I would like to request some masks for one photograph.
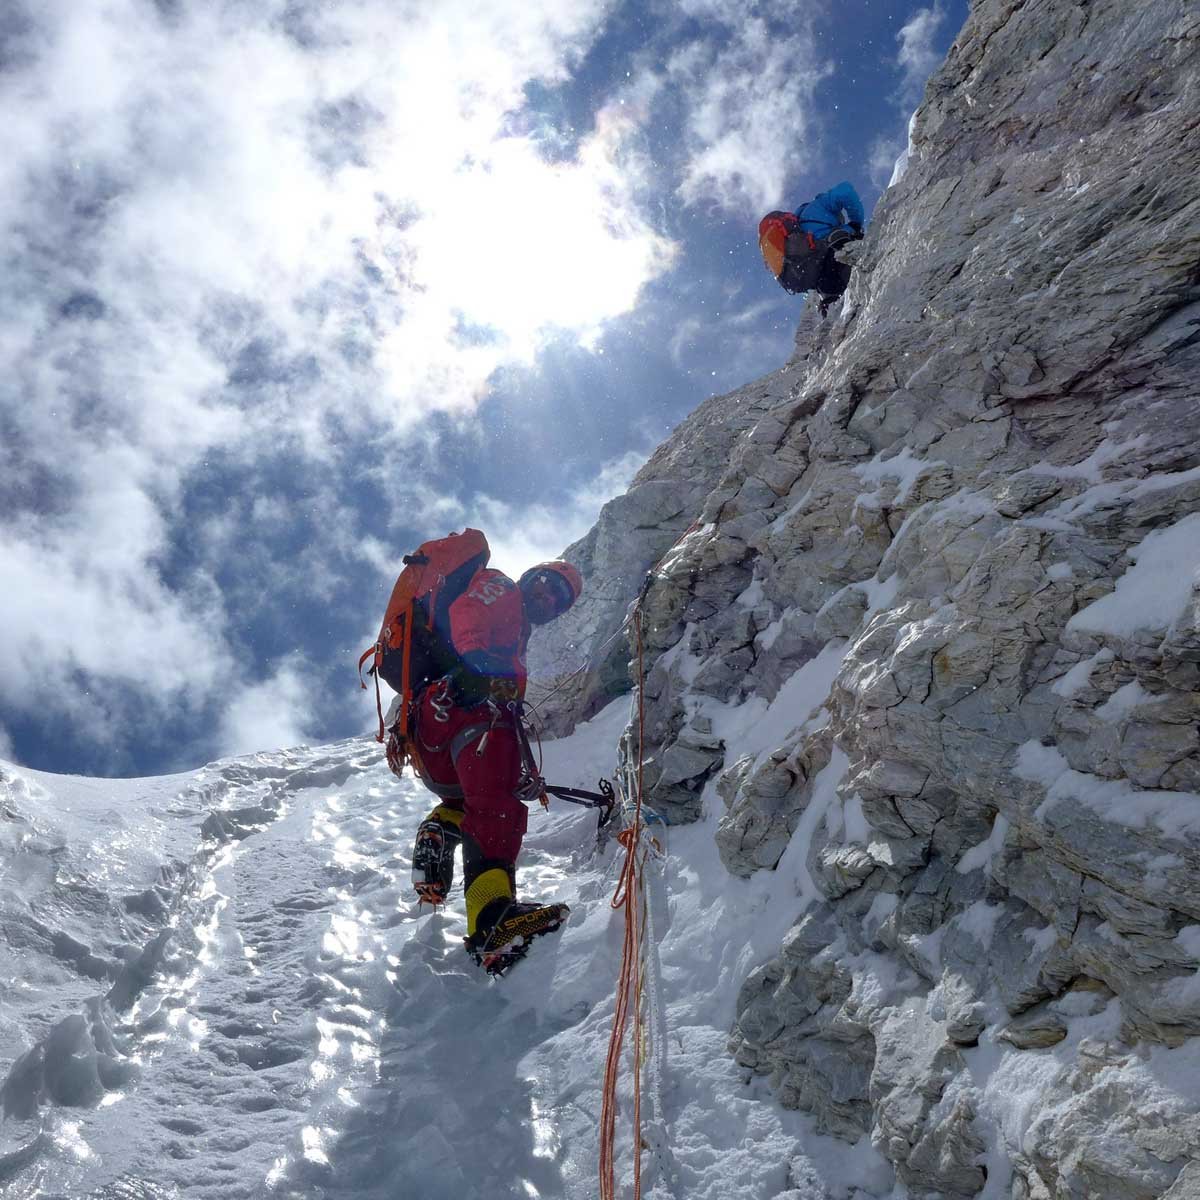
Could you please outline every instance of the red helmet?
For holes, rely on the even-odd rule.
[[[579,570],[572,564],[563,560],[555,560],[535,565],[522,574],[518,585],[522,587],[528,582],[532,581],[539,573],[552,572],[566,584],[570,592],[570,604],[574,603],[582,592],[583,580]]]

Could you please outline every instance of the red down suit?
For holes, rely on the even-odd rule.
[[[474,703],[452,700],[449,691],[437,682],[426,688],[418,707],[417,732],[424,783],[442,799],[442,808],[464,812],[459,828],[464,837],[464,872],[467,888],[480,872],[496,865],[511,870],[518,856],[527,823],[527,809],[513,794],[522,773],[520,748],[511,714],[504,710],[497,721],[494,708],[484,700]],[[525,658],[530,629],[520,590],[514,582],[497,569],[481,568],[449,609],[450,640],[455,651],[473,663],[486,662],[486,675],[512,681],[517,696],[523,696],[527,677]]]

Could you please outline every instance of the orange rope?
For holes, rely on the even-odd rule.
[[[638,674],[638,755],[636,793],[633,824],[617,835],[626,855],[611,903],[613,910],[624,908],[625,935],[612,1029],[605,1071],[601,1119],[600,1158],[600,1200],[615,1200],[614,1165],[614,1138],[620,1058],[628,1022],[630,999],[634,997],[634,1092],[633,1115],[634,1137],[634,1200],[641,1198],[641,1117],[640,1072],[643,1037],[640,997],[642,989],[639,920],[640,881],[638,857],[643,789],[644,708],[643,700],[644,665],[640,603],[635,610]]]
[[[638,857],[644,784],[644,650],[642,616],[643,592],[627,620],[604,644],[604,647],[632,621],[636,636],[638,737],[635,805],[632,825],[617,835],[626,855],[611,903],[613,910],[624,909],[625,937],[603,1087],[600,1141],[600,1200],[615,1200],[614,1162],[614,1140],[620,1058],[625,1039],[631,998],[634,1004],[633,1105],[634,1200],[641,1200],[641,1064],[645,1045],[641,1001],[643,987],[639,914],[642,884]],[[661,557],[650,575],[688,535],[700,526],[700,520],[694,521]]]

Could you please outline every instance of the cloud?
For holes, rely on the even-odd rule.
[[[918,9],[895,36],[899,46],[895,61],[900,74],[900,82],[891,99],[899,112],[909,119],[909,132],[911,128],[911,115],[921,101],[927,79],[942,61],[943,55],[937,48],[936,38],[947,15],[939,2],[928,8]],[[898,160],[906,151],[909,141],[907,131],[876,137],[871,144],[868,156],[868,171],[873,183],[882,188],[889,186],[896,176]]]
[[[680,320],[668,344],[668,351],[672,361],[677,367],[681,367],[694,353],[697,341],[706,327],[706,321],[694,315]]]
[[[313,725],[310,689],[303,663],[293,662],[280,667],[273,677],[260,683],[242,687],[225,708],[220,721],[220,753],[222,757],[295,746],[305,742]]]
[[[662,20],[618,91],[594,114],[596,81],[626,49],[604,34],[617,0],[390,5],[377,0],[229,0],[195,6],[168,0],[16,0],[0,73],[0,104],[21,117],[0,126],[0,555],[11,583],[0,594],[0,708],[49,724],[67,715],[80,738],[139,746],[138,716],[185,711],[207,737],[227,695],[242,714],[217,721],[223,745],[241,744],[232,730],[261,728],[255,662],[302,650],[312,672],[332,671],[364,586],[394,571],[397,538],[480,523],[495,541],[498,564],[515,572],[577,539],[633,471],[626,457],[596,469],[597,445],[578,450],[594,474],[572,492],[558,484],[532,505],[515,499],[527,484],[464,480],[453,450],[481,451],[479,405],[507,368],[550,379],[548,346],[600,351],[616,327],[678,331],[693,316],[697,347],[687,366],[715,385],[722,369],[747,377],[760,369],[770,308],[716,292],[704,275],[680,271],[655,289],[679,255],[667,231],[705,209],[751,214],[786,201],[787,176],[820,150],[815,93],[828,72],[808,26],[830,7],[780,14],[759,0],[686,0],[655,12]],[[666,331],[647,354],[647,379],[682,357]],[[919,61],[923,34],[915,25],[900,54]],[[323,696],[287,727],[302,732]],[[632,420],[662,425],[649,403]]]
[[[11,763],[16,763],[15,753],[13,743],[11,738],[3,726],[0,726],[0,759],[4,760]]]
[[[919,102],[927,79],[941,62],[943,55],[936,47],[935,40],[946,15],[939,3],[931,7],[917,10],[896,36],[900,44],[897,62],[902,71],[900,103],[910,109]]]
[[[32,205],[65,223],[81,197],[90,214],[71,245],[86,266],[94,318],[131,339],[105,348],[104,363],[147,374],[146,346],[193,351],[184,391],[203,392],[253,328],[270,330],[287,353],[310,355],[322,378],[351,390],[364,409],[403,427],[427,409],[470,407],[498,363],[530,360],[543,326],[590,330],[631,305],[641,284],[665,268],[671,249],[637,214],[637,172],[624,143],[629,126],[607,120],[567,162],[547,163],[532,140],[507,134],[504,117],[530,79],[558,79],[595,33],[603,10],[599,4],[553,7],[536,16],[517,3],[489,6],[485,14],[456,3],[411,19],[399,38],[387,6],[353,3],[311,11],[314,44],[301,45],[285,26],[291,5],[198,10],[168,26],[149,5],[115,1],[75,17],[51,6],[44,33],[50,45],[37,69],[18,74],[4,90],[23,107],[23,133],[9,168],[24,205],[8,216],[19,237]],[[579,289],[561,264],[567,241],[593,285]],[[330,389],[310,389],[307,405],[330,404]],[[463,344],[463,327],[487,331],[479,344]],[[44,270],[46,256],[27,243],[27,259]],[[55,261],[58,276],[80,276],[73,263]]]
[[[502,364],[533,362],[545,338],[566,333],[587,344],[671,263],[674,248],[643,216],[652,173],[635,124],[612,109],[567,157],[552,162],[508,120],[531,81],[562,82],[602,30],[609,6],[600,0],[531,6],[507,0],[483,8],[458,0],[406,11],[361,0],[331,6],[294,0],[191,6],[112,0],[87,6],[49,0],[22,13],[22,32],[0,70],[0,104],[21,117],[0,126],[0,356],[0,553],[7,583],[0,597],[0,701],[17,711],[76,711],[83,690],[102,706],[107,688],[132,687],[161,704],[221,696],[238,688],[237,629],[246,605],[290,585],[332,590],[318,554],[293,562],[270,538],[296,516],[249,497],[264,486],[263,462],[290,456],[294,474],[332,475],[355,437],[420,443],[430,413],[469,414]],[[311,550],[362,539],[352,502],[325,487]],[[255,717],[258,690],[242,690],[231,729],[277,728]],[[115,714],[89,728],[123,737]],[[239,557],[236,587],[223,575]],[[201,514],[194,498],[218,493]],[[186,550],[189,570],[169,570]]]
[[[574,491],[543,501],[521,504],[483,493],[462,497],[434,493],[415,487],[410,494],[410,508],[427,518],[421,537],[433,537],[466,527],[480,528],[486,533],[491,551],[492,565],[514,578],[538,562],[557,558],[567,546],[580,539],[594,523],[600,507],[614,496],[624,492],[648,457],[650,446],[644,452],[629,452],[600,465]],[[401,554],[410,549],[374,540],[366,552],[391,584]]]
[[[536,563],[557,558],[566,547],[583,537],[594,522],[601,506],[615,495],[623,493],[648,457],[647,453],[630,452],[605,463],[572,493],[555,502],[515,505],[496,497],[475,496],[463,513],[463,523],[486,530],[492,553],[492,564],[514,578]]]
[[[684,135],[687,156],[678,193],[685,206],[712,206],[736,212],[759,212],[783,201],[786,180],[819,146],[816,122],[813,118],[814,96],[822,80],[832,73],[832,66],[819,62],[811,28],[789,23],[789,32],[761,17],[746,15],[744,6],[712,3],[693,6],[698,13],[727,23],[727,42],[695,41],[672,54],[667,66],[668,76],[683,93],[687,108]]]
[[[725,297],[724,303],[705,306],[696,313],[680,318],[666,346],[676,368],[694,375],[712,394],[735,389],[761,374],[764,363],[786,361],[793,349],[795,313],[788,299],[772,294],[764,300],[745,299],[739,292]]]
[[[894,172],[898,159],[905,149],[905,140],[898,136],[878,136],[871,142],[868,153],[868,173],[873,183],[880,188],[888,186]]]

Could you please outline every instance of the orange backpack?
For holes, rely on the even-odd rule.
[[[802,231],[795,213],[774,210],[762,218],[759,225],[759,238],[760,250],[767,267],[786,291],[796,294],[806,292],[816,286],[829,241]]]
[[[425,542],[414,553],[403,557],[404,566],[394,585],[377,641],[359,658],[360,683],[364,662],[373,656],[370,672],[374,675],[379,726],[377,741],[385,741],[385,726],[379,684],[381,677],[399,696],[398,718],[392,727],[397,741],[395,756],[402,760],[414,697],[423,685],[452,671],[459,660],[449,641],[449,607],[465,590],[474,574],[487,564],[491,552],[483,532],[468,528],[461,533]],[[393,753],[389,742],[389,762],[396,771],[403,763],[392,763]]]

